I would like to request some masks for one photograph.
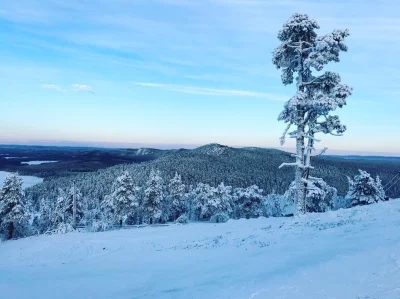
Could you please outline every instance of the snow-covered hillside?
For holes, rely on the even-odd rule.
[[[0,298],[211,298],[289,298],[293,299],[310,298],[364,298],[400,298],[400,199],[371,205],[321,214],[314,214],[293,218],[263,218],[247,220],[232,220],[224,224],[198,223],[113,231],[101,233],[72,233],[64,235],[41,236],[0,243]]]

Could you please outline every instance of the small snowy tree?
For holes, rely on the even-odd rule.
[[[355,176],[353,180],[348,177],[349,185],[349,190],[346,196],[351,202],[351,206],[361,205],[365,205],[374,203],[385,199],[385,194],[379,176],[376,181],[372,178],[370,174],[365,171],[359,170],[359,174]]]
[[[225,186],[223,182],[216,187],[217,188],[212,188],[213,196],[209,197],[203,206],[202,212],[200,217],[204,219],[209,219],[213,215],[217,213],[224,213],[228,215],[233,211],[231,206],[232,200],[232,186]]]
[[[61,224],[73,224],[73,204],[74,188],[70,187],[67,192],[60,188],[59,187],[55,210],[52,218],[53,228],[55,228]],[[76,211],[77,223],[79,223],[83,216],[83,210],[82,195],[79,189],[75,187]]]
[[[281,139],[281,144],[284,144],[286,135],[296,139],[296,163],[284,163],[280,166],[295,166],[296,201],[298,213],[306,213],[306,191],[308,187],[312,187],[308,179],[309,175],[311,156],[314,150],[314,143],[318,140],[314,137],[318,133],[341,135],[346,130],[346,126],[342,125],[337,115],[331,116],[331,112],[346,105],[346,98],[350,95],[352,90],[349,86],[342,84],[339,74],[331,72],[326,72],[321,75],[313,75],[312,71],[321,71],[330,61],[339,62],[339,52],[348,50],[344,40],[349,34],[349,30],[335,30],[331,33],[318,37],[315,31],[320,28],[317,22],[306,15],[296,13],[285,23],[277,35],[281,43],[273,53],[273,63],[277,68],[282,70],[282,81],[284,85],[292,84],[296,73],[297,92],[295,96],[285,103],[283,110],[277,119],[288,124]],[[294,131],[288,132],[292,126],[296,127]]]
[[[207,215],[206,208],[206,203],[213,198],[214,194],[214,190],[211,186],[207,184],[199,183],[190,193],[186,195],[186,196],[190,202],[190,215],[191,219],[196,220],[206,220],[202,218],[210,217],[212,215]]]
[[[240,218],[244,217],[248,219],[249,218],[259,217],[262,213],[262,205],[264,197],[262,194],[263,190],[258,187],[258,186],[254,185],[246,188],[236,188],[234,191],[235,210],[237,210],[235,214],[236,217]]]
[[[382,182],[379,176],[377,176],[376,179],[377,194],[377,198],[378,196],[379,200],[384,200],[382,201],[386,200],[386,194],[384,190],[384,188],[382,184]]]
[[[130,216],[136,213],[139,206],[138,198],[137,198],[135,193],[136,189],[133,182],[132,178],[126,170],[121,176],[117,177],[113,185],[111,194],[106,196],[104,202],[104,207],[108,210],[110,214],[110,218],[116,222],[121,226],[126,219]]]
[[[67,200],[67,196],[65,192],[60,187],[58,191],[58,196],[57,196],[55,208],[53,216],[52,223],[55,227],[57,226],[61,223],[66,223],[66,218]],[[48,205],[46,204],[48,203],[44,202],[42,203]]]
[[[295,208],[293,198],[292,198],[286,194],[290,192],[290,188],[285,195],[276,194],[276,193],[269,194],[264,197],[261,208],[262,210],[262,215],[266,217],[273,217],[290,216],[294,214]]]
[[[39,200],[39,207],[37,215],[34,217],[32,225],[32,229],[38,233],[44,233],[54,228],[55,213],[56,202],[55,201],[44,197]]]
[[[308,212],[325,212],[334,209],[334,202],[337,195],[337,189],[333,187],[328,185],[323,179],[311,177],[309,179],[310,185],[307,191],[306,203]]]
[[[181,176],[177,174],[179,173],[175,173],[175,175],[171,180],[169,184],[169,195],[171,202],[172,207],[172,212],[174,220],[178,218],[180,215],[184,213],[186,208],[185,205],[184,197],[185,191],[185,185],[182,183]]]
[[[150,224],[160,221],[163,211],[164,194],[163,189],[163,181],[159,171],[151,170],[150,176],[148,182],[147,180],[146,186],[144,191],[143,208],[146,215]]]
[[[15,174],[9,174],[5,179],[4,184],[1,190],[0,195],[0,230],[3,235],[5,235],[6,239],[12,239],[17,235],[21,236],[28,225],[29,215],[25,207],[24,196],[22,188],[22,179]]]

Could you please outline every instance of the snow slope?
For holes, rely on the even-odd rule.
[[[360,298],[365,299],[400,298],[400,200],[322,214],[314,214],[293,218],[264,218],[248,220],[232,220],[224,224],[197,223],[164,227],[153,227],[96,233],[72,233],[65,235],[41,236],[0,243],[0,298],[209,298],[289,298],[293,299],[312,298]]]

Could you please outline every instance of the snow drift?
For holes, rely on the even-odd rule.
[[[0,298],[208,298],[321,298],[400,298],[400,199],[346,210],[288,218],[266,218],[233,220],[220,224],[205,223],[175,224],[165,227],[153,227],[96,233],[71,233],[63,235],[45,235],[0,243]]]

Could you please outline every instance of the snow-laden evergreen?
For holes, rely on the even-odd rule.
[[[10,174],[5,178],[3,186],[0,192],[0,233],[4,238],[9,239],[16,237],[23,236],[28,225],[29,218],[29,214],[27,210],[24,195],[22,188],[22,179],[15,174]]]
[[[337,192],[336,188],[330,186],[323,180],[319,178],[309,177],[309,183],[306,194],[306,212],[325,212],[333,209],[335,200],[337,196]],[[288,190],[285,194],[286,197],[291,199],[294,203],[297,195],[295,182],[292,182]]]
[[[282,81],[284,85],[292,84],[296,79],[297,93],[285,103],[283,110],[277,119],[288,124],[281,139],[281,145],[285,142],[286,135],[296,139],[296,163],[284,163],[280,166],[295,166],[296,170],[295,174],[297,213],[306,213],[306,194],[308,188],[314,188],[309,178],[311,166],[311,157],[315,149],[314,144],[319,141],[315,135],[319,133],[337,135],[343,134],[347,127],[342,125],[337,115],[331,115],[330,113],[346,105],[346,98],[351,95],[352,90],[349,86],[342,84],[339,74],[328,71],[322,74],[317,73],[323,70],[324,66],[330,62],[339,62],[339,52],[348,50],[344,40],[350,34],[347,29],[334,31],[322,36],[317,36],[316,30],[320,28],[318,23],[307,15],[296,13],[285,23],[277,35],[281,43],[273,52],[273,63],[277,68],[282,70]],[[294,131],[289,131],[293,125]],[[313,71],[318,72],[313,75]]]
[[[169,190],[169,201],[171,201],[171,206],[173,218],[176,219],[183,213],[184,213],[186,208],[184,200],[185,189],[185,185],[182,182],[181,175],[175,172],[175,176],[170,180],[168,188]]]
[[[104,209],[107,211],[108,216],[111,221],[117,223],[121,226],[128,218],[133,218],[137,217],[139,205],[139,200],[137,196],[137,187],[135,186],[131,176],[126,170],[121,176],[117,177],[112,190],[111,194],[105,197],[103,204]]]
[[[210,190],[213,195],[207,199],[204,205],[202,213],[204,218],[209,218],[214,215],[218,213],[224,213],[228,215],[232,212],[231,202],[232,202],[232,186],[226,186],[223,182],[216,187]]]
[[[75,190],[77,213],[77,226],[84,226],[86,230],[95,232],[114,229],[123,225],[143,225],[172,222],[183,223],[197,221],[224,222],[228,219],[267,217],[294,216],[296,209],[295,201],[296,195],[296,186],[294,181],[285,194],[268,194],[256,185],[252,185],[246,188],[234,188],[223,183],[213,186],[203,183],[187,186],[182,183],[183,177],[177,172],[171,180],[165,180],[162,173],[155,169],[150,172],[147,182],[141,186],[134,180],[131,172],[127,171],[117,173],[113,184],[104,199],[83,195],[77,186],[66,189],[59,188],[57,197],[42,197],[39,202],[30,201],[22,196],[22,201],[26,212],[29,208],[31,213],[30,224],[19,236],[27,236],[31,234],[54,233],[63,233],[70,232],[73,225],[73,195]],[[309,176],[309,185],[306,196],[306,212],[322,212],[375,202],[379,199],[386,199],[380,178],[372,179],[373,191],[362,185],[363,179],[356,177],[354,181],[350,179],[350,189],[347,197],[337,196],[337,190],[321,179]],[[365,191],[356,191],[361,189]]]
[[[234,212],[235,218],[254,218],[258,217],[262,215],[262,206],[264,198],[263,191],[262,189],[255,185],[245,188],[236,188],[234,191],[234,207],[235,205]]]
[[[363,170],[359,170],[359,174],[352,179],[348,177],[349,183],[349,190],[346,196],[350,201],[352,206],[370,204],[385,200],[386,196],[382,186],[381,179],[377,176],[376,181],[370,174]]]
[[[159,222],[168,217],[165,216],[166,211],[163,211],[165,195],[163,185],[163,180],[159,171],[151,170],[150,177],[146,184],[144,192],[143,206],[145,218],[144,222],[150,223],[154,223]]]
[[[191,217],[195,220],[206,220],[210,213],[208,208],[208,204],[213,198],[213,188],[207,184],[199,183],[194,189],[190,191],[190,193],[186,196],[191,203],[190,209],[190,213]]]
[[[67,215],[67,208],[68,204],[67,199],[67,195],[63,189],[59,188],[58,195],[56,200],[55,209],[53,216],[53,222],[54,226],[58,226],[59,224],[68,222]]]

